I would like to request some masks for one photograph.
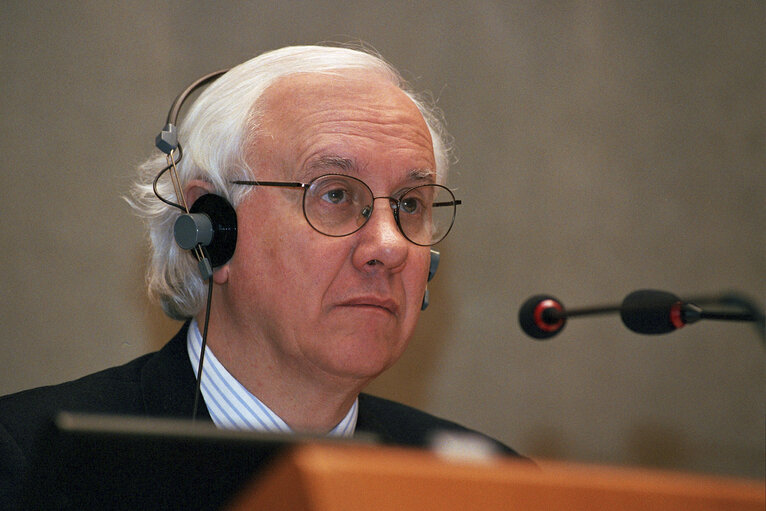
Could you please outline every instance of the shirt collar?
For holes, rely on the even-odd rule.
[[[291,433],[291,429],[276,413],[271,410],[233,377],[215,356],[210,348],[206,347],[201,380],[201,393],[214,424],[220,428],[282,433]],[[195,376],[198,370],[202,340],[196,319],[192,319],[187,335],[187,350]],[[344,418],[329,432],[327,436],[352,437],[355,431],[358,413],[358,397]]]

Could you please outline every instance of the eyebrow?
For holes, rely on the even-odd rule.
[[[433,169],[427,168],[416,169],[410,170],[408,174],[410,179],[414,181],[423,181],[436,182],[436,173]]]
[[[349,174],[353,174],[358,172],[358,166],[353,159],[334,155],[327,155],[320,157],[308,165],[308,170],[320,170],[337,169]],[[427,168],[418,168],[410,170],[407,174],[408,180],[417,181],[426,181],[435,182],[436,178],[436,173],[433,169]]]
[[[314,170],[338,169],[348,173],[357,173],[358,167],[352,159],[339,156],[329,155],[327,156],[323,156],[312,162],[308,166],[309,170]]]

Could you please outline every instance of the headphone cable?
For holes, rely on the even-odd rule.
[[[201,382],[204,360],[206,349],[208,330],[211,308],[213,288],[213,278],[212,273],[208,279],[208,291],[206,309],[199,360],[199,364],[197,373],[195,395],[192,416],[192,422],[196,421],[199,399],[201,392]],[[207,259],[207,252],[202,246],[201,249]]]

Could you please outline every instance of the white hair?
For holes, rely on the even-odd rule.
[[[267,88],[278,79],[296,73],[331,73],[338,70],[359,69],[374,71],[397,86],[411,98],[422,114],[430,131],[436,163],[437,180],[444,183],[449,163],[450,144],[440,112],[429,99],[414,93],[396,70],[378,56],[357,49],[323,46],[297,46],[283,48],[262,54],[231,69],[215,81],[202,92],[180,124],[178,137],[184,154],[177,170],[182,188],[192,180],[199,179],[210,183],[216,193],[227,198],[235,208],[253,188],[231,186],[229,181],[253,179],[246,162],[246,148],[258,128],[259,115],[254,109],[257,101]],[[192,317],[202,310],[205,302],[205,285],[199,273],[195,259],[174,242],[173,226],[181,211],[160,201],[154,194],[153,183],[156,176],[167,163],[165,154],[158,151],[139,167],[139,178],[132,191],[131,205],[147,224],[151,246],[151,258],[147,272],[148,295],[160,302],[166,314],[172,318],[182,320]],[[169,176],[164,176],[157,184],[158,191],[164,197],[172,200],[175,196]]]

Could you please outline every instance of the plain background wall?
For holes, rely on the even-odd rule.
[[[705,322],[662,337],[639,336],[626,330],[615,316],[570,321],[563,333],[546,343],[525,338],[517,325],[516,310],[528,295],[549,291],[570,306],[618,302],[634,288],[660,288],[690,297],[737,289],[763,304],[765,296],[764,61],[764,2],[664,2],[345,1],[327,2],[4,2],[0,3],[0,167],[2,365],[0,394],[62,381],[128,360],[160,346],[179,327],[145,299],[143,279],[147,251],[143,228],[124,201],[137,164],[150,154],[173,97],[194,78],[282,45],[364,40],[397,66],[418,90],[431,90],[445,112],[459,152],[450,180],[463,202],[453,234],[441,245],[442,265],[432,286],[432,302],[405,357],[369,389],[485,431],[531,456],[764,477],[764,346],[752,325]]]

